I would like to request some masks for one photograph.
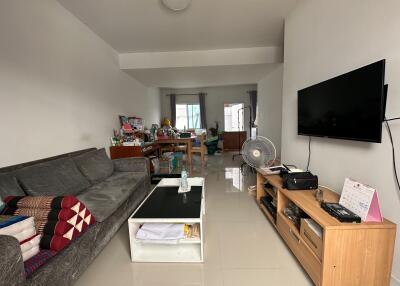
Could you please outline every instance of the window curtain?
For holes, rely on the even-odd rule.
[[[252,123],[252,127],[255,127],[256,118],[257,114],[257,91],[255,90],[250,90],[252,91],[248,91],[250,97],[251,113],[252,119],[251,125]]]
[[[175,126],[176,122],[176,94],[170,94],[170,102],[171,116],[170,121],[171,119],[171,124],[174,128],[176,125]]]
[[[206,93],[199,93],[199,98],[200,110],[201,128],[203,129],[207,129],[206,112],[206,108],[205,101]]]

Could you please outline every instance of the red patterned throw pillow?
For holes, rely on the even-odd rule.
[[[80,201],[76,197],[72,196],[57,196],[59,197],[51,196],[39,196],[35,197],[31,196],[10,196],[6,197],[4,201],[8,207],[15,208],[20,208],[43,209],[72,209]]]
[[[95,219],[85,205],[76,198],[72,196],[56,197],[45,196],[35,197],[19,197],[11,196],[4,200],[6,204],[3,214],[12,215],[21,215],[35,217],[35,225],[37,232],[42,235],[40,245],[41,249],[49,249],[55,251],[59,251],[65,248],[74,239],[87,230],[89,226],[95,223]]]

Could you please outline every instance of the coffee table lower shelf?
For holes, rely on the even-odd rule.
[[[131,257],[131,262],[182,262],[186,263],[195,262],[204,262],[204,224],[203,217],[205,214],[205,195],[204,178],[188,178],[188,184],[191,188],[190,192],[183,194],[178,193],[180,183],[180,179],[172,178],[163,178],[144,200],[138,208],[134,212],[128,220]],[[172,224],[199,224],[199,238],[193,239],[183,239],[174,244],[164,244],[150,243],[141,241],[136,238],[137,233],[143,223]]]
[[[197,240],[183,240],[175,244],[167,244],[145,243],[136,239],[136,234],[142,222],[135,222],[129,221],[129,229],[131,256],[132,262],[174,263],[194,263],[203,262],[203,244],[202,237]],[[200,223],[200,229],[201,235],[203,234],[202,227],[202,223]],[[199,223],[197,220],[192,223]],[[191,223],[186,221],[183,223]]]
[[[202,262],[201,253],[201,244],[184,244],[171,245],[151,244],[134,245],[135,252],[132,256],[132,262],[167,262],[165,263],[184,262],[188,263],[193,262]]]

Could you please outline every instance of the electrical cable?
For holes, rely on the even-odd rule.
[[[394,118],[385,119],[387,118],[384,119],[385,122],[389,121],[398,120],[400,119],[400,117],[396,117]]]
[[[310,160],[311,156],[311,136],[309,136],[308,149],[308,158],[306,171],[309,171]]]
[[[292,164],[284,164],[284,166],[296,168],[297,170],[297,166]]]
[[[386,120],[386,118],[385,117],[385,122],[391,144],[392,148],[392,153],[393,165],[394,173],[398,189],[399,193],[400,191],[400,186],[399,179],[398,177],[396,164],[395,151],[392,134],[391,131],[390,126],[388,122],[390,120]]]
[[[393,139],[389,123],[388,122],[388,121],[399,120],[400,118],[400,117],[396,117],[398,118],[394,118],[388,119],[384,118],[384,120],[389,136],[392,148],[392,152],[393,166],[397,186],[400,193],[400,184],[397,172],[396,160],[396,156],[395,151]],[[307,166],[306,170],[309,171],[309,168],[311,156],[311,136],[309,136],[308,149],[308,155]]]

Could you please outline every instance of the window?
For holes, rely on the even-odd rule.
[[[224,121],[225,131],[243,131],[244,129],[243,119],[244,117],[244,108],[243,110],[244,104],[242,103],[238,103],[240,104],[224,104]]]
[[[176,107],[176,128],[181,130],[186,129],[197,129],[201,128],[200,115],[200,105],[198,104],[177,104]]]

